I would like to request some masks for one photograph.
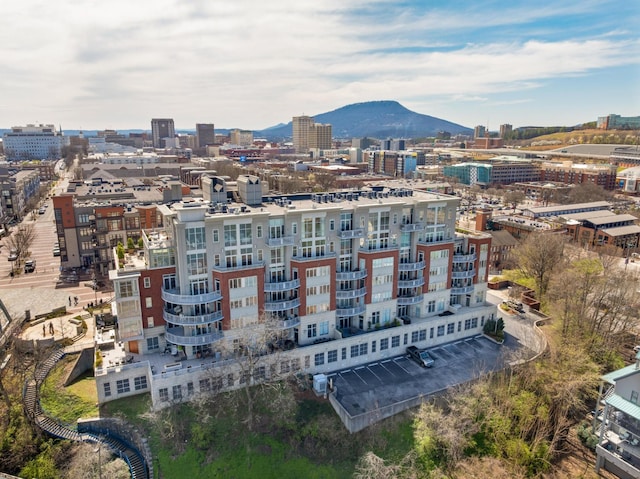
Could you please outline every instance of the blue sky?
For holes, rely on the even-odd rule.
[[[496,130],[500,124],[527,125],[575,125],[613,112],[625,116],[640,116],[640,1],[530,1],[244,0],[112,0],[103,3],[90,0],[24,0],[4,3],[0,45],[3,67],[0,77],[0,127],[38,122],[60,124],[65,128],[105,129],[150,128],[151,117],[173,117],[177,128],[194,128],[195,122],[212,122],[219,128],[263,129],[302,114],[315,115],[352,103],[377,100],[396,100],[412,110],[472,127],[481,124]]]

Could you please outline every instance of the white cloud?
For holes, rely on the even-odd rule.
[[[623,37],[624,29],[600,33],[597,38],[499,39],[465,36],[465,31],[478,25],[498,31],[505,26],[532,32],[522,26],[532,21],[592,11],[598,3],[586,2],[534,9],[514,6],[500,12],[478,8],[462,12],[405,10],[397,13],[390,2],[350,1],[239,0],[228,2],[163,0],[92,2],[86,0],[50,2],[26,0],[5,6],[5,18],[20,17],[21,22],[6,22],[0,33],[4,69],[0,79],[0,90],[11,93],[3,102],[0,123],[9,124],[39,120],[92,127],[147,127],[152,116],[174,116],[179,127],[190,127],[197,121],[213,121],[218,125],[263,128],[304,112],[314,115],[353,102],[383,99],[406,99],[425,104],[442,101],[489,104],[493,95],[522,91],[529,97],[544,82],[622,65],[637,64],[640,54],[638,39]],[[41,117],[48,108],[50,119]]]

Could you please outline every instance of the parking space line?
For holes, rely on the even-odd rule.
[[[356,376],[365,384],[367,384],[367,383],[356,371],[355,369],[354,371],[353,371]],[[360,369],[364,369],[364,367],[360,367],[362,368],[357,368]]]

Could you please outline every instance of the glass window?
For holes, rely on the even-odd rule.
[[[182,399],[182,396],[181,385],[174,385],[172,390],[173,394],[173,399],[174,401],[178,401]]]
[[[111,396],[111,387],[109,382],[107,382],[103,384],[105,398]]]
[[[129,379],[121,379],[123,380],[118,380],[116,381],[117,393],[119,394],[126,393],[130,392],[130,384]]]
[[[134,378],[134,388],[135,390],[139,390],[146,389],[147,387],[147,380],[146,376],[142,376]]]
[[[152,338],[147,338],[147,350],[150,351],[159,349],[159,344],[158,337],[150,337]]]
[[[168,389],[166,388],[163,388],[159,389],[159,395],[160,401],[165,402],[169,401]]]
[[[315,353],[314,362],[315,366],[319,366],[324,364],[325,357],[324,353],[317,353],[316,355]]]
[[[328,363],[337,362],[337,350],[329,350],[327,354],[327,361]]]
[[[388,349],[388,338],[382,338],[384,339],[380,339],[380,351]]]
[[[400,343],[400,337],[399,335],[397,336],[393,336],[392,339],[392,348],[399,347]]]

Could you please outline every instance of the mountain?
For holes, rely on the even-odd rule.
[[[348,105],[326,113],[318,114],[313,116],[316,123],[327,123],[332,125],[332,135],[337,138],[369,137],[380,138],[412,138],[434,136],[440,131],[447,131],[453,134],[472,134],[472,129],[441,119],[411,111],[395,101],[373,101]],[[280,124],[255,133],[256,136],[260,136],[275,140],[292,137],[292,121],[287,124]]]

